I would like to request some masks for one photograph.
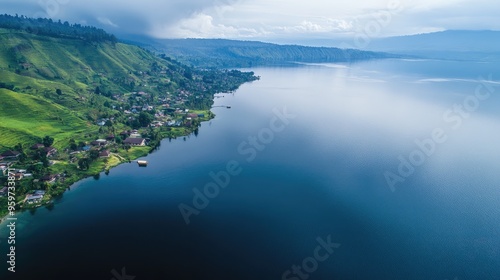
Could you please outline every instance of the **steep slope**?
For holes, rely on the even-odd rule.
[[[37,138],[44,135],[57,135],[58,140],[68,138],[87,129],[86,123],[73,112],[62,106],[46,99],[26,94],[21,94],[5,89],[0,89],[0,99],[2,103],[0,113],[0,133],[1,137],[0,144],[6,147],[12,147],[20,143],[27,145],[36,141]]]

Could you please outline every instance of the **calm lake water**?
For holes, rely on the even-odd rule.
[[[149,167],[139,169],[136,164],[123,164],[97,180],[90,178],[76,184],[51,207],[18,214],[16,279],[133,279],[139,280],[167,279],[500,279],[500,110],[500,64],[492,63],[416,60],[384,60],[345,65],[323,64],[284,68],[253,68],[262,80],[243,85],[235,94],[218,95],[215,105],[231,105],[231,109],[215,107],[216,119],[202,124],[198,136],[163,141],[160,149],[147,157]],[[204,208],[189,216],[188,226],[178,205],[193,207],[196,190],[202,191],[208,183],[209,198],[195,200]],[[1,279],[14,279],[5,269],[7,228],[4,222],[1,229]],[[226,188],[214,188],[211,171],[223,179],[229,163],[232,174]]]

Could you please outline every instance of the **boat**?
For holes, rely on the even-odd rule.
[[[232,107],[230,106],[226,106],[227,109],[230,109]]]
[[[138,160],[137,162],[140,167],[146,167],[148,163],[147,161],[143,160]]]

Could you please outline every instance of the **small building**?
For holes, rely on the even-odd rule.
[[[16,181],[17,179],[18,181],[23,179],[24,175],[23,173],[18,172],[17,174],[16,172],[14,176]]]
[[[42,200],[44,196],[44,195],[29,194],[26,198],[26,202],[30,204],[36,203],[40,203]]]
[[[39,143],[37,143],[33,145],[29,148],[32,150],[37,150],[41,148],[44,148],[44,145]]]
[[[10,150],[12,151],[7,151],[1,154],[0,156],[4,158],[2,159],[15,159],[19,157],[20,156],[20,152],[16,151],[14,151]]]
[[[0,189],[0,196],[6,196],[8,193],[8,187],[2,187],[4,188]]]
[[[130,132],[128,131],[124,131],[120,133],[120,135],[128,137],[130,134]]]
[[[45,147],[44,149],[44,153],[45,152],[47,157],[54,155],[57,151],[58,150],[53,147]]]
[[[107,136],[106,139],[106,140],[111,141],[113,141],[115,139],[115,135],[113,134],[111,134]]]
[[[107,140],[103,139],[98,139],[96,140],[91,142],[91,145],[94,146],[103,146],[107,145]]]
[[[87,145],[81,148],[83,149],[81,150],[85,151],[89,151],[91,148],[92,147]]]
[[[45,195],[46,192],[43,190],[37,190],[33,193],[36,195]]]
[[[47,175],[40,178],[40,181],[51,184],[52,183],[54,183],[56,179],[56,176],[54,175]]]
[[[131,138],[129,137],[123,141],[124,144],[128,144],[132,146],[145,146],[146,144],[146,140],[143,138]]]
[[[99,155],[100,158],[107,158],[109,157],[111,153],[107,150],[100,152]]]

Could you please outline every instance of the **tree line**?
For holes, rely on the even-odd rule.
[[[55,21],[45,18],[29,18],[25,16],[2,14],[4,15],[0,15],[0,28],[4,28],[24,31],[32,34],[36,34],[59,38],[64,38],[77,39],[92,42],[109,42],[113,44],[117,42],[117,38],[113,35],[106,32],[102,29],[90,26],[85,26],[78,24],[71,24],[67,22]]]

